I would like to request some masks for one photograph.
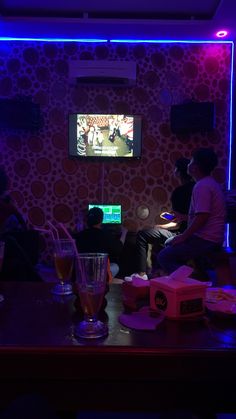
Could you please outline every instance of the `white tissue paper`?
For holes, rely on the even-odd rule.
[[[192,268],[188,266],[184,265],[180,267],[175,271],[171,274],[169,275],[169,279],[171,279],[179,281],[185,281],[193,271],[193,268]]]

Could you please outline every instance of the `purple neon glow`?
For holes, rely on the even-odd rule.
[[[220,38],[226,37],[228,35],[228,31],[226,30],[219,30],[221,31],[217,31],[216,34],[217,37]]]

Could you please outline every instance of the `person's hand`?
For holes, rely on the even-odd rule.
[[[184,221],[187,221],[188,220],[188,216],[187,214],[183,214],[175,211],[174,212],[176,219],[177,222],[180,223]]]
[[[185,240],[182,234],[178,234],[180,235],[177,235],[168,239],[165,241],[165,245],[171,245],[171,246],[183,243]]]

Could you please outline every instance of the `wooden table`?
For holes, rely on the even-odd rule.
[[[121,410],[159,410],[175,408],[183,408],[200,409],[207,404],[209,408],[218,411],[236,411],[236,320],[210,318],[206,316],[200,319],[180,321],[164,320],[155,331],[132,331],[120,325],[118,321],[118,316],[122,310],[120,285],[112,285],[107,297],[108,303],[106,310],[109,320],[109,336],[103,340],[92,342],[78,341],[74,336],[74,325],[80,320],[74,306],[75,296],[65,301],[56,300],[50,291],[53,285],[46,283],[0,282],[0,289],[6,300],[0,304],[0,373],[1,403],[7,403],[18,394],[35,391],[47,396],[56,409],[98,409]],[[91,393],[93,402],[91,406]]]

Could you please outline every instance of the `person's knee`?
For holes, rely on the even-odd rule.
[[[151,238],[152,238],[153,233],[153,229],[146,229],[138,231],[137,236],[137,243],[143,243],[147,244],[152,242]]]

